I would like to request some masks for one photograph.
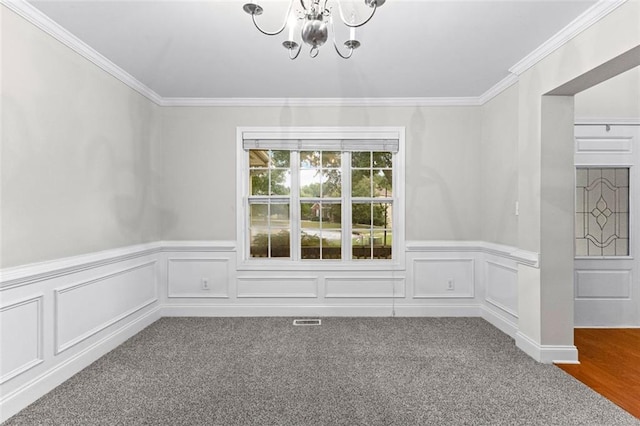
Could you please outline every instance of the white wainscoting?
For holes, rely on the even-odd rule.
[[[318,284],[319,278],[316,276],[302,276],[296,277],[275,275],[267,277],[239,277],[237,281],[237,298],[244,298],[318,298]]]
[[[40,364],[44,361],[43,348],[43,294],[38,294],[32,297],[5,305],[0,310],[0,340],[2,351],[0,362],[0,385]]]
[[[6,419],[61,383],[162,316],[459,316],[482,317],[510,336],[517,338],[517,267],[519,263],[537,268],[539,255],[509,247],[481,242],[408,242],[402,265],[387,268],[378,263],[375,269],[363,264],[325,268],[317,265],[309,268],[248,268],[238,260],[234,241],[200,241],[196,242],[159,242],[0,271],[0,319],[2,324],[0,378],[0,421]],[[519,336],[526,350],[531,345],[525,336]],[[549,348],[535,348],[539,353]]]
[[[362,274],[356,277],[342,276],[330,276],[325,278],[325,290],[324,297],[328,299],[337,298],[357,299],[364,298],[406,298],[405,285],[405,277],[397,277],[383,278],[376,276],[371,276]]]
[[[630,299],[631,295],[632,274],[632,270],[575,270],[575,296],[576,300],[592,299]]]
[[[0,276],[0,321],[2,333],[0,337],[0,422],[5,420],[137,333],[160,317],[159,297],[159,244],[147,244],[3,270]]]
[[[613,270],[609,269],[576,269],[574,281],[575,287],[574,293],[575,297],[574,310],[575,322],[577,326],[596,327],[637,327],[638,310],[637,295],[634,297],[634,275],[632,270],[626,269]]]
[[[417,259],[413,258],[413,263],[414,276],[413,285],[413,298],[474,298],[475,288],[475,258],[461,258],[451,259],[439,258]]]
[[[407,243],[407,265],[414,298],[422,298],[445,306],[456,300],[467,300],[478,307],[479,315],[511,337],[515,338],[518,328],[518,296],[517,265],[522,264],[537,268],[539,264],[539,254],[517,249],[513,247],[483,242],[454,241],[434,242],[420,242],[412,241]]]
[[[220,258],[169,258],[167,261],[168,298],[229,298],[229,278],[230,258],[226,257]]]
[[[158,300],[157,266],[157,261],[153,260],[126,268],[92,279],[54,289],[55,335],[55,351],[56,355],[72,347],[112,325],[142,309]]]
[[[517,263],[538,267],[538,254],[521,251],[511,247],[481,242],[408,242],[405,257],[406,264],[384,268],[378,263],[374,272],[359,264],[352,267],[345,265],[321,267],[316,263],[307,268],[286,266],[250,267],[239,261],[233,242],[177,242],[163,243],[163,250],[167,263],[167,285],[162,314],[166,316],[274,316],[314,315],[373,316],[482,316],[511,336],[517,332]],[[201,288],[204,277],[209,279],[209,290]]]

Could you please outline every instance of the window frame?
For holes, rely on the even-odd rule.
[[[238,270],[326,270],[330,269],[369,270],[387,270],[404,269],[405,251],[405,127],[237,127],[237,234]],[[293,158],[299,159],[299,151],[318,150],[331,151],[324,147],[322,141],[331,140],[369,140],[373,141],[398,140],[398,152],[393,155],[393,163],[392,178],[393,182],[392,233],[392,259],[351,259],[352,250],[348,259],[295,259],[299,251],[299,242],[297,237],[300,231],[299,214],[300,197],[291,197],[291,259],[271,258],[250,258],[249,189],[249,157],[243,146],[244,139],[305,141],[305,146],[297,151]],[[348,223],[351,228],[351,209],[347,204],[352,198],[349,193],[343,200],[342,210],[343,223]],[[298,190],[292,179],[291,193]],[[362,151],[371,150],[371,145],[363,145]],[[351,181],[351,172],[342,177]],[[343,231],[343,247],[347,236]],[[318,146],[313,147],[313,140],[318,141]],[[343,163],[343,170],[348,166]],[[348,164],[349,171],[352,164]]]

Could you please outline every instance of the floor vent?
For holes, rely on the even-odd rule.
[[[306,326],[321,325],[321,320],[319,319],[296,319],[292,322],[294,326]]]

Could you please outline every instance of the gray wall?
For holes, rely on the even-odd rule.
[[[518,218],[515,214],[515,204],[518,197],[518,84],[515,84],[481,107],[482,132],[480,164],[481,164],[480,194],[481,220],[481,240],[489,242],[518,247]]]
[[[175,107],[161,109],[162,153],[162,201],[161,216],[162,238],[166,240],[200,240],[204,239],[231,240],[236,239],[236,126],[406,126],[406,240],[476,240],[480,238],[479,190],[480,156],[480,107],[389,108],[327,107],[271,107],[255,108]]]
[[[2,7],[2,101],[1,216],[1,267],[7,267],[88,253],[118,247],[158,240],[159,236],[155,210],[154,177],[154,147],[157,107],[120,82],[29,23]]]
[[[575,95],[575,115],[578,119],[583,118],[640,118],[640,68],[636,68],[626,72],[588,89]]]

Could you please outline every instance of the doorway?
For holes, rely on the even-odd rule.
[[[609,124],[604,121],[600,124],[594,122],[579,124],[575,126],[575,164],[576,168],[575,219],[574,301],[575,327],[632,327],[640,325],[640,284],[637,258],[640,252],[637,220],[640,216],[640,203],[636,194],[640,194],[639,157],[640,125],[629,125]]]

